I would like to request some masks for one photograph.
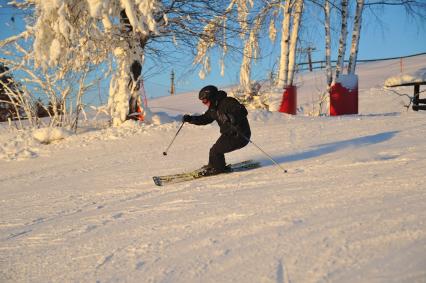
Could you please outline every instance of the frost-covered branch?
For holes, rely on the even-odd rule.
[[[255,60],[259,57],[260,53],[259,42],[260,33],[268,16],[275,11],[278,6],[276,3],[269,3],[264,5],[260,11],[255,13],[253,20],[253,24],[249,25],[250,31],[244,41],[243,57],[240,69],[240,86],[242,87],[241,91],[245,93],[246,99],[253,95],[252,91],[250,75],[251,73],[251,64],[253,59]],[[271,23],[274,23],[272,19],[268,28],[270,38],[275,36],[273,35],[275,27],[271,27]]]
[[[17,35],[13,36],[12,36],[1,41],[0,42],[0,48],[1,48],[9,44],[19,41],[19,40],[28,38],[29,34],[30,36],[30,31],[27,30]]]

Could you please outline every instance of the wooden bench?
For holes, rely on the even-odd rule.
[[[416,111],[422,110],[426,110],[426,98],[420,98],[420,85],[426,85],[426,68],[423,68],[414,73],[414,76],[408,76],[407,79],[399,79],[404,78],[404,74],[398,77],[393,77],[386,80],[385,85],[387,87],[413,86],[414,86],[413,106],[413,110]]]
[[[426,98],[421,99],[420,96],[420,85],[426,85],[426,81],[422,82],[412,82],[399,84],[391,85],[387,85],[387,87],[393,87],[410,86],[414,86],[414,93],[412,109],[415,111],[422,110],[426,110]]]
[[[414,92],[413,105],[412,107],[414,111],[422,110],[426,110],[426,98],[420,99],[420,85],[426,85],[426,82],[422,82],[424,83],[420,83],[414,84]]]

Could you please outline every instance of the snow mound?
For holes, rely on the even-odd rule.
[[[403,74],[397,76],[389,77],[385,82],[385,86],[387,87],[391,87],[403,85],[407,85],[415,83],[422,83],[426,82],[426,68],[423,68],[411,73]]]
[[[262,95],[265,95],[268,103],[268,107],[269,111],[276,112],[278,112],[280,108],[282,101],[283,94],[283,90],[280,90],[276,89],[269,92],[266,92]]]
[[[158,112],[154,114],[150,117],[150,123],[156,125],[160,125],[173,122],[177,120],[177,119],[178,118],[169,116],[167,113],[163,112]]]
[[[71,132],[62,128],[53,128],[50,127],[46,128],[41,128],[34,131],[33,134],[34,139],[35,139],[41,143],[45,144],[49,144],[55,141],[61,140],[66,138],[71,135]]]
[[[23,132],[0,145],[0,159],[7,161],[20,160],[24,160],[38,157],[39,153],[39,149],[37,144],[27,133]]]

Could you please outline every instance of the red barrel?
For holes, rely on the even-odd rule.
[[[330,116],[346,115],[351,114],[358,114],[358,81],[357,78],[355,83],[354,80],[349,88],[344,82],[337,82],[331,86],[330,91]]]
[[[297,105],[297,90],[296,86],[288,86],[284,88],[281,105],[279,111],[280,112],[296,115]]]

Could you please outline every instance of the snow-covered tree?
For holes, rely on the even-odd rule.
[[[129,83],[132,79],[129,69],[134,61],[140,61],[143,65],[144,57],[144,45],[149,35],[158,33],[157,22],[166,21],[165,15],[155,18],[154,13],[161,13],[162,4],[155,0],[140,1],[134,0],[110,1],[81,0],[67,1],[61,0],[53,1],[36,0],[35,5],[37,18],[34,28],[35,33],[34,48],[35,62],[42,68],[61,66],[66,66],[74,71],[80,71],[87,61],[91,61],[98,65],[108,59],[111,54],[115,57],[115,72],[111,79],[108,105],[110,110],[113,125],[120,125],[127,117],[130,98],[134,89],[129,88]]]
[[[175,52],[172,46],[177,45],[183,50],[193,49],[199,38],[205,36],[203,28],[211,20],[220,16],[224,13],[225,1],[192,0],[51,0],[21,0],[12,3],[21,8],[30,8],[35,18],[28,26],[26,33],[34,38],[32,54],[35,62],[35,66],[45,71],[54,71],[64,76],[69,72],[85,72],[89,61],[92,66],[108,65],[112,73],[108,105],[113,125],[119,125],[126,120],[129,110],[129,102],[137,93],[146,56],[155,56],[160,59],[168,52]],[[145,117],[149,119],[148,110]]]
[[[210,71],[210,51],[216,47],[220,47],[223,51],[221,61],[221,73],[224,74],[224,58],[230,46],[236,46],[233,42],[238,38],[245,42],[243,48],[242,71],[240,74],[240,79],[245,85],[249,75],[245,75],[250,72],[248,68],[253,52],[253,44],[256,45],[255,40],[256,36],[253,32],[250,36],[250,25],[248,19],[249,11],[249,7],[253,7],[253,0],[229,0],[228,4],[224,10],[224,12],[212,18],[204,27],[202,36],[199,39],[196,51],[198,51],[194,59],[194,65],[201,64],[201,69],[199,75],[202,80]]]
[[[260,51],[259,42],[260,34],[265,26],[267,20],[271,15],[270,25],[268,26],[269,34],[271,41],[275,41],[276,32],[274,24],[273,17],[278,5],[274,2],[270,2],[263,5],[259,11],[254,12],[253,19],[250,21],[248,34],[244,37],[244,44],[242,61],[240,69],[240,82],[241,90],[244,94],[246,100],[250,100],[253,95],[253,86],[251,80],[251,71],[252,61],[257,59],[260,55]]]
[[[237,95],[249,100],[253,94],[254,84],[251,79],[252,62],[260,57],[260,46],[259,42],[267,33],[273,43],[275,40],[276,34],[275,21],[283,0],[266,1],[262,0],[230,0],[228,5],[223,15],[212,19],[205,28],[205,36],[200,39],[197,50],[197,55],[193,63],[203,65],[199,75],[203,79],[210,69],[209,51],[217,46],[224,50],[221,60],[223,75],[223,58],[230,46],[241,54],[241,61],[239,78],[240,84]],[[231,36],[221,31],[226,27],[228,31],[232,31]],[[236,42],[239,38],[241,42],[241,49]],[[224,39],[219,42],[215,41],[215,37]]]

